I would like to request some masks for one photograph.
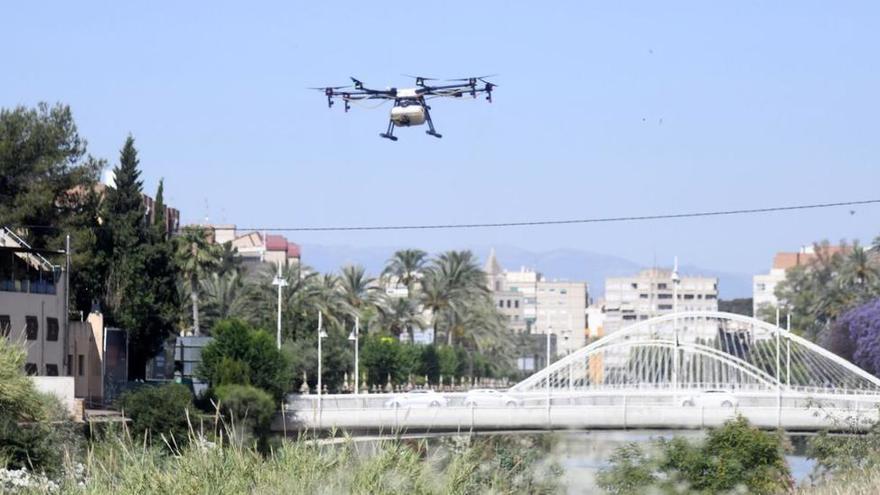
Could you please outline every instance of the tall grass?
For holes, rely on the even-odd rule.
[[[314,439],[282,440],[267,454],[262,454],[247,443],[227,440],[241,437],[224,428],[224,434],[209,442],[193,432],[186,447],[178,450],[173,439],[167,438],[166,448],[152,447],[123,433],[110,434],[92,445],[83,459],[85,480],[72,476],[61,480],[61,493],[108,495],[133,494],[332,494],[396,494],[557,493],[562,489],[558,481],[559,469],[541,463],[535,439],[490,440],[480,439],[429,447],[424,441],[408,442],[390,438],[373,443],[359,443],[349,439],[340,443],[327,443]]]

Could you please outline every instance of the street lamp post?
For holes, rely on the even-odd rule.
[[[277,347],[280,351],[281,347],[281,328],[282,306],[282,288],[288,285],[287,281],[282,276],[282,267],[280,262],[278,265],[278,272],[271,284],[277,286],[277,336],[276,334]]]
[[[327,333],[322,329],[322,312],[319,310],[318,325],[318,361],[317,384],[318,401],[319,421],[321,416],[322,408],[322,355],[322,340],[327,337]]]
[[[354,330],[349,334],[348,340],[354,343],[354,393],[355,395],[359,394],[359,347],[358,343],[359,339],[359,318],[355,316],[355,323]]]

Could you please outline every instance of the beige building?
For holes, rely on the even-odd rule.
[[[13,341],[24,342],[27,348],[26,370],[30,375],[59,376],[67,374],[66,348],[68,344],[65,278],[61,266],[52,264],[39,251],[31,249],[25,242],[9,229],[0,227],[0,335]]]
[[[610,277],[605,280],[605,310],[603,330],[606,335],[617,331],[634,322],[678,311],[718,311],[718,281],[717,277],[686,276],[680,277],[678,288],[674,289],[675,284],[672,270],[654,268],[643,270],[633,277]],[[677,305],[674,297],[677,291]]]
[[[244,232],[237,232],[235,225],[211,225],[207,226],[212,232],[212,238],[215,243],[220,244],[230,243],[237,251],[245,266],[252,269],[263,263],[282,264],[299,264],[301,259],[301,249],[299,245],[290,241],[284,236],[264,233],[256,231]]]
[[[792,268],[808,264],[817,257],[814,246],[806,246],[795,252],[779,252],[774,256],[773,263],[769,272],[765,274],[760,274],[753,276],[753,316],[757,317],[762,308],[774,308],[779,304],[775,293],[776,287],[785,280],[787,271]],[[845,252],[846,248],[839,246],[827,246],[828,255]]]
[[[542,334],[550,333],[558,337],[558,353],[567,354],[585,345],[587,328],[586,321],[586,310],[588,299],[588,288],[586,283],[557,280],[548,280],[539,273],[523,267],[518,271],[505,271],[498,261],[493,248],[490,252],[484,269],[487,274],[487,282],[499,312],[507,318],[509,328],[513,333]]]

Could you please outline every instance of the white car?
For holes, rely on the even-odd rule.
[[[469,392],[464,401],[465,407],[518,407],[522,405],[522,401],[514,397],[494,389],[474,389]]]
[[[447,405],[447,399],[434,391],[425,389],[427,390],[415,390],[394,396],[384,404],[386,408],[407,408],[430,407],[442,407]]]
[[[718,389],[711,389],[702,391],[696,394],[684,398],[681,402],[681,407],[736,407],[738,404],[738,400],[734,394],[728,390]]]

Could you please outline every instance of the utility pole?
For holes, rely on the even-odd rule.
[[[356,396],[359,392],[359,344],[358,346],[359,338],[359,317],[356,316],[354,329],[349,336],[348,340],[354,342],[354,393]]]

